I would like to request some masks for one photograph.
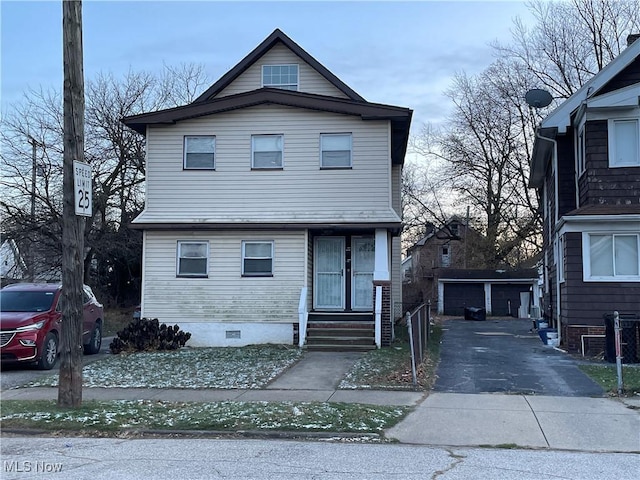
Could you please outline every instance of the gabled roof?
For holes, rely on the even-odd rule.
[[[640,40],[637,40],[627,47],[612,61],[546,117],[537,130],[532,154],[529,187],[541,187],[547,164],[553,153],[556,137],[567,133],[567,129],[571,127],[573,115],[580,109],[589,106],[595,108],[601,108],[619,106],[629,106],[630,100],[634,98],[636,107],[640,102],[640,84],[636,84],[598,95],[618,75],[626,68],[634,62],[640,60]]]
[[[583,102],[595,96],[613,79],[625,68],[635,61],[640,55],[640,40],[634,42],[623,50],[618,56],[588,81],[577,91],[566,100],[557,108],[550,113],[543,121],[541,125],[542,128],[557,128],[559,133],[564,134],[571,123],[571,117],[574,111],[580,107]]]
[[[282,43],[305,62],[313,68],[339,90],[345,94],[349,99],[363,102],[366,100],[358,94],[333,74],[279,29],[277,29],[252,51],[201,95],[192,103],[198,103],[207,101],[212,99],[258,60],[277,43]]]
[[[140,133],[145,134],[147,125],[167,125],[174,124],[179,121],[209,115],[265,104],[278,105],[357,116],[364,120],[390,120],[392,128],[392,163],[403,164],[405,155],[413,110],[406,108],[327,96],[272,88],[262,88],[252,91],[226,96],[184,106],[143,114],[126,117],[122,120],[127,126]]]

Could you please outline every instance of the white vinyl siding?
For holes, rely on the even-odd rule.
[[[352,137],[350,133],[343,133],[339,134],[320,134],[320,162],[321,168],[350,168],[352,156]]]
[[[262,65],[285,65],[296,64],[299,66],[298,75],[298,91],[342,98],[349,98],[303,60],[282,44],[277,44],[217,95],[216,98],[226,96],[258,89],[262,87]]]
[[[295,323],[298,318],[297,312],[300,290],[305,283],[305,231],[280,232],[276,231],[254,232],[188,232],[192,242],[208,242],[211,268],[208,278],[176,278],[175,273],[176,244],[186,233],[146,231],[145,236],[143,303],[145,316],[167,323],[186,322],[262,322]],[[266,237],[273,241],[273,277],[242,277],[241,270],[242,261],[241,246],[243,241],[261,241]]]
[[[277,106],[257,106],[213,116],[182,121],[175,125],[149,128],[147,138],[147,165],[146,210],[134,223],[155,222],[292,222],[399,222],[399,214],[391,208],[391,161],[389,157],[389,121],[363,121],[358,117]],[[182,170],[182,137],[216,131],[216,171],[196,176]],[[319,133],[331,130],[352,132],[353,152],[352,169],[319,170]],[[284,134],[285,170],[251,170],[251,136],[257,134]]]
[[[215,169],[215,136],[184,136],[184,169]]]
[[[609,167],[621,167],[640,166],[640,119],[610,119],[608,122],[608,131]]]

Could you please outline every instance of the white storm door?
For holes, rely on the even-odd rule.
[[[373,307],[373,274],[375,266],[375,243],[373,237],[353,237],[352,242],[352,309],[357,310],[371,310]]]
[[[345,237],[316,237],[314,249],[314,308],[319,309],[344,309],[345,291],[344,274],[345,252]]]

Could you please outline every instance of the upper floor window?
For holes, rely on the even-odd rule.
[[[208,271],[209,243],[206,241],[178,241],[177,250],[177,276],[202,277],[207,277]]]
[[[274,241],[242,241],[242,276],[273,276],[273,251]]]
[[[320,134],[321,154],[321,168],[349,168],[352,164],[352,136],[349,132],[348,134]]]
[[[584,281],[632,281],[636,282],[640,280],[640,234],[592,234],[584,233],[583,238],[584,264]]]
[[[184,169],[215,169],[215,136],[184,136]]]
[[[449,245],[443,245],[441,248],[441,266],[444,267],[449,267],[451,264],[451,250]]]
[[[284,135],[252,135],[252,168],[257,169],[279,169],[283,168],[283,145]]]
[[[297,91],[298,89],[298,65],[262,65],[262,81],[263,87],[269,87]]]
[[[608,131],[609,163],[609,167],[619,167],[640,166],[640,119],[609,119],[608,124]]]

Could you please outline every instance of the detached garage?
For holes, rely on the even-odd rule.
[[[465,307],[476,307],[485,308],[487,315],[500,316],[519,316],[519,310],[523,299],[527,304],[523,311],[528,313],[531,306],[539,306],[539,278],[536,269],[505,271],[507,270],[471,270],[443,269],[438,279],[438,313],[455,316],[463,316]]]

